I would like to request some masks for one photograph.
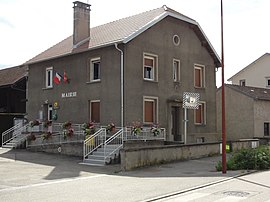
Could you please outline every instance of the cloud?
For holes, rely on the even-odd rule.
[[[3,17],[0,16],[0,24],[2,24],[10,28],[14,28],[15,26],[8,20]]]

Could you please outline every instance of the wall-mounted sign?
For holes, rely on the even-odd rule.
[[[77,92],[68,92],[66,93],[62,93],[62,98],[67,98],[76,97],[77,96]]]
[[[53,109],[59,109],[59,105],[58,102],[54,102],[53,107]]]

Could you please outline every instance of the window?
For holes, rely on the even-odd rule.
[[[180,60],[178,60],[174,59],[173,62],[173,78],[174,82],[176,82],[180,81]]]
[[[143,105],[144,113],[144,123],[156,123],[158,122],[157,117],[158,117],[157,115],[158,103],[157,98],[150,98],[144,97],[144,107]]]
[[[178,46],[180,43],[180,37],[178,35],[174,35],[173,38],[173,42],[175,46]]]
[[[195,109],[194,117],[195,117],[194,123],[200,125],[205,125],[206,123],[206,103],[204,102],[200,102],[199,104],[199,108],[197,109]]]
[[[269,136],[270,133],[269,128],[270,130],[269,123],[270,122],[265,122],[264,125],[264,136]]]
[[[266,87],[270,87],[270,77],[266,77]]]
[[[204,88],[205,86],[204,71],[204,66],[195,65],[194,68],[194,86],[197,88]]]
[[[53,109],[52,104],[49,104],[48,107],[48,115],[47,119],[50,120],[52,120],[52,115]]]
[[[246,86],[246,82],[243,78],[243,80],[240,80],[239,83],[240,86]]]
[[[100,101],[98,100],[94,100],[96,101],[90,101],[90,120],[96,123],[100,123]]]
[[[47,68],[46,69],[46,84],[45,82],[46,88],[52,88],[53,86],[53,68],[51,67]]]
[[[147,80],[153,81],[157,81],[157,56],[146,54],[144,54],[144,70],[143,68],[144,75],[144,79]]]
[[[100,58],[93,58],[95,59],[91,59],[90,66],[90,82],[99,81],[100,81]]]

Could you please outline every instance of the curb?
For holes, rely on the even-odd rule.
[[[237,175],[216,181],[208,183],[201,185],[200,185],[190,188],[179,191],[173,193],[167,194],[160,196],[156,197],[141,201],[142,202],[151,202],[156,201],[167,198],[178,195],[189,192],[200,189],[214,185],[222,183],[237,178],[247,175],[252,174],[259,171],[255,170],[251,170],[253,171],[246,171],[245,173],[237,174]]]

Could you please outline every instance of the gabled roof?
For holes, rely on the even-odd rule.
[[[270,101],[270,89],[261,88],[245,86],[235,85],[229,84],[225,84],[225,86],[232,89],[249,97],[254,99],[255,100],[263,100]]]
[[[168,16],[176,18],[191,24],[193,29],[207,49],[213,58],[217,67],[221,66],[220,65],[220,59],[198,23],[194,20],[171,9],[163,5],[163,7],[145,12],[132,16],[125,18],[92,28],[90,30],[90,41],[82,45],[75,49],[73,47],[73,35],[67,38],[55,45],[38,55],[26,62],[26,64],[29,64],[63,56],[85,51],[102,47],[112,45],[115,43],[127,43],[143,32],[163,19]]]
[[[11,85],[15,83],[23,78],[27,76],[27,70],[25,66],[18,66],[14,67],[3,69],[0,70],[0,87],[5,86]]]
[[[258,61],[263,59],[265,57],[270,56],[270,53],[266,53],[260,57],[244,68],[229,78],[227,81],[231,81],[233,78],[233,77],[237,76],[243,72],[246,71],[253,66],[253,64],[257,63]]]

